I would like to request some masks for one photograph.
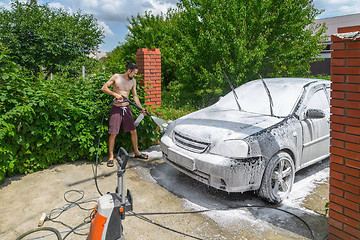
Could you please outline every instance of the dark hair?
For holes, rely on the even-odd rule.
[[[131,69],[130,70],[138,69],[138,66],[136,64],[132,63],[129,61],[127,61],[126,66],[126,70],[127,70]]]

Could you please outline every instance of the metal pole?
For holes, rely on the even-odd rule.
[[[121,171],[120,166],[121,165],[117,164],[118,166],[118,184],[117,189],[117,193],[120,197],[120,194],[122,194],[122,188],[121,190],[122,186],[122,179],[123,177],[121,173],[122,169]]]
[[[122,189],[121,196],[121,200],[122,204],[125,204],[126,203],[125,192],[125,175],[123,171],[122,176],[122,187],[121,191]]]
[[[82,66],[82,77],[85,78],[85,66]]]

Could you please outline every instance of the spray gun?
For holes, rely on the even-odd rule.
[[[124,96],[122,94],[123,101],[117,101],[117,99],[114,99],[113,103],[119,103],[128,102],[132,105],[134,106],[141,111],[145,111],[145,114],[151,117],[153,116],[147,111],[148,110],[142,108],[134,103]],[[137,127],[143,119],[144,118],[144,114],[142,114],[144,113],[140,114],[134,122],[135,127]]]
[[[134,103],[130,100],[124,96],[122,94],[123,101],[117,101],[117,99],[114,99],[113,103],[122,103],[127,102],[134,106],[141,111],[146,111],[144,112],[146,113],[141,113],[134,122],[135,127],[137,127],[140,123],[144,117],[144,114],[145,114],[151,117],[153,120],[159,127],[161,131],[165,131],[168,125],[171,121],[168,121],[154,116],[150,114],[147,110],[142,108]]]
[[[146,109],[142,108],[134,103],[130,100],[124,96],[122,94],[123,101],[121,101],[121,102],[116,99],[113,100],[113,103],[121,103],[128,102],[132,105],[134,106],[141,111],[145,111],[148,116],[152,116]]]

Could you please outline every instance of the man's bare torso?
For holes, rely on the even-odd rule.
[[[131,91],[135,84],[135,80],[134,79],[130,80],[125,79],[123,76],[123,74],[116,74],[115,77],[116,77],[113,84],[113,91],[128,98]],[[116,104],[113,105],[117,106],[126,106],[130,104],[128,103],[120,103]]]

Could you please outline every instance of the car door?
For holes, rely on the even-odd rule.
[[[329,156],[330,136],[330,103],[328,95],[323,85],[320,85],[315,88],[311,89],[308,93],[304,102],[303,103],[301,124],[303,133],[302,155],[301,162],[301,167],[304,167]],[[325,113],[325,117],[321,118],[310,118],[306,116],[307,109],[320,109]]]

